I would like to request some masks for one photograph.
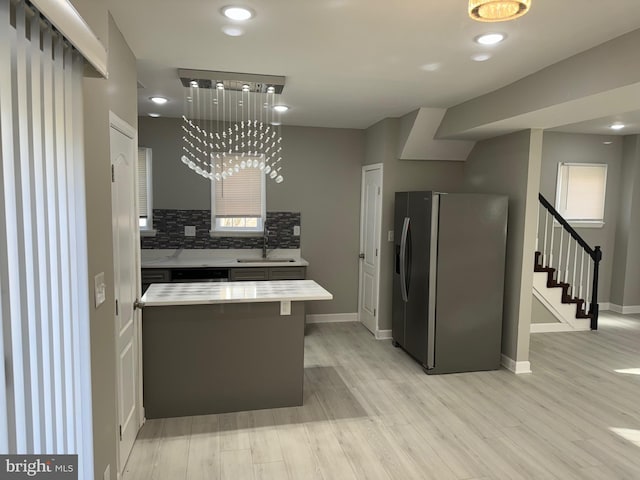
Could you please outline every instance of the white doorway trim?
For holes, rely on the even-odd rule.
[[[138,431],[144,422],[142,379],[141,311],[137,308],[134,312],[134,333],[136,353],[136,369],[135,404],[136,414],[135,421]],[[137,189],[138,181],[137,177],[138,173],[137,163],[138,159],[137,152],[138,137],[137,131],[134,127],[111,111],[109,116],[110,128],[115,130],[131,139],[131,158],[135,163],[133,170],[133,186],[132,199],[138,199]],[[117,477],[121,478],[127,458],[122,459],[119,437],[120,437],[119,424],[121,415],[119,401],[121,380],[117,363],[120,354],[118,344],[117,320],[114,326],[114,333],[116,340],[115,348],[116,372],[116,423],[115,427],[117,448]],[[133,267],[135,274],[135,299],[140,299],[141,269],[138,223],[136,219],[134,226],[132,242],[135,246],[134,251],[135,263]],[[131,205],[137,215],[137,205]],[[118,286],[114,285],[115,292]]]
[[[358,318],[377,338],[380,333],[379,326],[379,301],[381,234],[383,187],[383,163],[362,166],[360,222],[360,246],[358,304]],[[368,294],[372,295],[371,305],[373,309],[373,315],[365,311],[366,292],[364,278],[366,268],[363,256],[366,248],[365,243],[366,230],[372,231],[374,240],[373,247],[375,251],[375,264],[373,268],[373,280]],[[379,175],[378,193],[372,199],[367,197],[366,176],[377,171]],[[368,215],[367,202],[374,202],[373,226],[366,225]]]

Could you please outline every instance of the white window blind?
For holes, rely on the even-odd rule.
[[[83,58],[37,14],[29,15],[24,1],[0,0],[0,357],[5,361],[0,373],[0,452],[23,454],[72,453],[79,455],[79,478],[93,478],[93,450],[89,337],[89,307],[82,118]]]
[[[598,222],[603,222],[604,215],[607,169],[607,164],[586,164],[560,163],[558,174],[558,189],[556,199],[556,208],[561,215],[569,221]]]
[[[265,212],[265,183],[264,172],[257,168],[249,167],[238,171],[220,181],[212,181],[212,223],[214,231],[234,231],[238,232],[247,231],[261,231]]]
[[[146,229],[152,228],[152,214],[153,210],[152,201],[152,149],[144,147],[138,147],[138,213],[140,221],[140,227]]]

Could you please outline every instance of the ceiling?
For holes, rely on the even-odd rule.
[[[533,0],[531,11],[520,19],[494,24],[474,22],[467,15],[467,0],[287,0],[106,0],[111,13],[138,60],[140,115],[156,112],[164,116],[179,116],[183,114],[184,92],[177,75],[177,68],[212,70],[286,76],[286,84],[280,100],[291,108],[283,117],[283,124],[343,128],[366,128],[385,118],[402,116],[420,107],[446,108],[497,89],[554,63],[640,27],[640,2],[636,0]],[[240,37],[227,36],[221,29],[231,23],[220,14],[221,7],[231,4],[249,6],[257,16],[239,26],[246,32]],[[585,133],[612,133],[605,128],[613,120],[624,120],[624,115],[613,119],[603,119],[565,128]],[[494,31],[505,33],[507,40],[495,47],[483,47],[472,42],[477,35]],[[148,99],[153,95],[163,95],[171,100],[164,106],[153,105]],[[483,62],[472,61],[471,55],[483,52],[491,53],[491,58]],[[625,134],[640,132],[640,116],[634,114],[638,132],[625,129]]]

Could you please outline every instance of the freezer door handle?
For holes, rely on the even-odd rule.
[[[427,369],[433,369],[435,366],[435,346],[436,324],[437,294],[437,274],[438,242],[439,234],[438,230],[439,220],[440,195],[436,194],[433,196],[432,209],[430,247],[428,305],[427,328]]]
[[[410,223],[410,217],[405,217],[404,219],[401,236],[400,251],[400,282],[401,292],[402,298],[405,303],[408,302],[407,279],[406,281],[407,267],[406,263],[407,257],[407,239]]]

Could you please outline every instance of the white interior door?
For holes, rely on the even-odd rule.
[[[382,165],[377,164],[363,167],[362,176],[361,199],[360,238],[359,300],[358,308],[359,320],[376,336],[378,329],[379,265],[380,234],[381,228],[382,192]]]
[[[138,410],[139,368],[138,328],[139,322],[134,306],[138,291],[138,266],[137,223],[138,219],[135,197],[136,147],[135,130],[112,114],[110,134],[112,177],[112,199],[114,258],[114,282],[116,305],[117,392],[117,400],[119,423],[119,471],[123,469],[130,453],[140,425],[140,416]]]

